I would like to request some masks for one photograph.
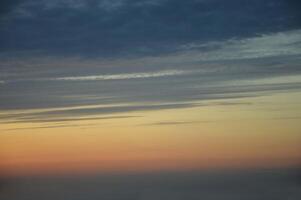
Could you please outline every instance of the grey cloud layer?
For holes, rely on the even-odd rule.
[[[211,41],[202,44],[198,43],[189,43],[183,46],[178,46],[178,53],[156,56],[141,56],[137,58],[102,59],[98,58],[85,59],[80,57],[58,57],[44,56],[24,58],[10,58],[2,59],[0,70],[0,78],[1,82],[17,80],[111,80],[160,77],[178,75],[184,75],[194,73],[231,73],[239,70],[252,71],[266,69],[271,73],[283,67],[284,71],[297,70],[299,65],[301,52],[301,29],[262,35],[245,39],[231,39],[223,42]]]
[[[272,0],[262,1],[230,0],[226,3],[218,0],[186,0],[138,1],[134,0],[98,1],[57,0],[51,1],[21,1],[1,2],[2,8],[0,18],[0,113],[0,120],[8,122],[42,122],[73,121],[86,119],[107,119],[104,115],[119,114],[137,111],[184,108],[203,105],[202,101],[221,99],[231,106],[230,99],[259,96],[276,92],[301,90],[300,76],[301,70],[301,15],[297,12],[300,2],[292,0]],[[39,112],[34,111],[12,114],[15,110],[40,109],[53,109],[54,110]],[[92,105],[94,108],[76,108],[74,107]]]
[[[7,111],[18,109],[51,108],[71,107],[70,109],[47,112],[12,115],[4,115],[2,119],[24,122],[29,121],[35,122],[67,120],[80,118],[98,114],[105,115],[120,113],[125,113],[133,111],[184,108],[202,105],[196,102],[204,100],[228,99],[249,97],[268,94],[274,92],[293,90],[299,90],[301,86],[300,76],[301,68],[300,30],[291,31],[259,36],[253,38],[237,40],[232,40],[218,44],[219,48],[204,51],[196,45],[189,45],[179,53],[152,57],[142,57],[135,59],[127,59],[123,58],[114,60],[66,58],[39,58],[35,60],[17,59],[12,61],[6,60],[5,67],[1,68],[3,81],[0,87],[0,110]],[[87,106],[85,105],[108,106],[104,107],[74,109],[73,106]],[[129,104],[120,107],[119,104]],[[213,45],[211,41],[207,46]]]

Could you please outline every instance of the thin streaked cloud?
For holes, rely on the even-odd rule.
[[[134,73],[120,74],[100,75],[86,76],[64,77],[60,77],[51,79],[47,79],[45,80],[72,81],[84,81],[103,80],[116,80],[133,79],[152,78],[158,77],[173,76],[194,73],[190,71],[172,70],[165,70],[163,71],[150,72],[140,73]]]
[[[0,37],[2,44],[0,48],[0,110],[3,114],[0,120],[9,119],[16,121],[34,121],[79,120],[97,115],[123,114],[136,111],[175,109],[202,106],[204,101],[212,101],[219,100],[228,101],[227,105],[238,106],[233,100],[269,95],[276,93],[298,91],[301,87],[300,77],[301,71],[301,28],[299,10],[295,10],[299,4],[292,1],[279,1],[269,0],[265,2],[255,0],[246,4],[237,4],[236,0],[229,0],[226,5],[218,1],[205,0],[201,1],[188,0],[160,1],[129,1],[125,0],[111,1],[86,1],[70,0],[40,1],[33,0],[7,3],[2,3],[3,14],[1,18]],[[42,109],[49,109],[54,111],[35,112]],[[13,114],[27,109],[28,113]],[[241,17],[234,17],[234,12]],[[90,109],[84,106],[95,106]]]
[[[211,123],[215,121],[159,121],[161,122],[157,122],[145,124],[139,125],[142,126],[170,126],[177,125],[175,126],[182,125],[187,125],[196,124],[207,123]]]

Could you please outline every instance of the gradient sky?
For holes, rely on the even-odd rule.
[[[297,0],[91,0],[13,0],[0,2],[0,174],[58,173],[83,172],[161,170],[173,170],[260,167],[289,167],[299,165],[301,156],[301,3]]]

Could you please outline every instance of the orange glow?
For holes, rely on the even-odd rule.
[[[286,111],[280,113],[287,115],[301,111],[296,111],[299,105],[300,94],[296,93],[294,98],[287,99],[285,94],[272,97],[244,99],[244,102],[253,101],[256,105],[243,103],[235,105],[218,105],[213,102],[207,106],[194,108],[153,111],[143,111],[132,114],[144,117],[101,120],[91,120],[76,122],[77,126],[36,129],[29,128],[41,126],[44,124],[30,124],[26,123],[0,124],[3,132],[0,136],[0,172],[4,175],[59,173],[85,173],[123,171],[166,170],[183,170],[196,169],[262,167],[285,167],[297,165],[301,159],[301,137],[300,133],[301,127],[300,120],[296,118],[279,119],[278,112],[269,112],[274,103],[278,107],[285,106]],[[294,101],[286,104],[280,104],[286,101]],[[173,124],[170,122],[184,122]]]

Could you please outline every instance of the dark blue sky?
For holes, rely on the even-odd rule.
[[[250,37],[265,33],[270,33],[301,28],[300,2],[296,0],[187,0],[90,0],[83,1],[77,0],[54,0],[50,1],[40,0],[1,1],[0,54],[25,54],[70,56],[70,55],[106,57],[148,55],[155,55],[177,51],[179,45],[195,42],[201,43],[211,41],[219,41],[234,38],[243,38]]]

